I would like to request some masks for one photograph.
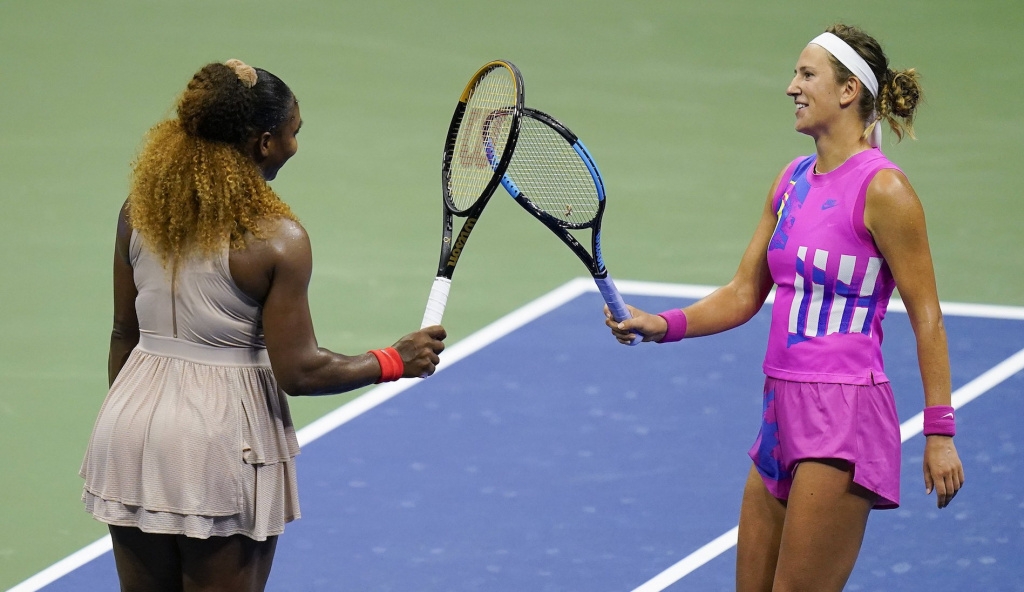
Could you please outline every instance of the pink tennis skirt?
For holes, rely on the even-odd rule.
[[[863,385],[794,382],[766,377],[764,389],[764,412],[760,432],[749,454],[770,493],[778,499],[788,499],[796,467],[801,461],[811,459],[837,459],[847,461],[853,469],[853,481],[877,495],[875,509],[897,508],[899,504],[901,456],[900,427],[890,383]]]

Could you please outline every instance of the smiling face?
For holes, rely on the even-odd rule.
[[[816,138],[834,121],[841,111],[840,98],[844,86],[836,83],[834,70],[830,58],[830,54],[823,48],[817,45],[809,44],[800,54],[795,70],[795,75],[786,91],[789,96],[793,97],[796,108],[796,130]]]

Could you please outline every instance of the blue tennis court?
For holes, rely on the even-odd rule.
[[[600,298],[589,279],[569,283],[448,348],[434,378],[382,385],[300,432],[303,449],[298,461],[303,519],[289,525],[280,544],[268,590],[640,592],[733,590],[734,536],[740,496],[761,411],[761,364],[769,319],[767,307],[745,327],[720,335],[669,345],[618,346],[602,323]],[[959,433],[957,440],[968,483],[948,509],[937,511],[934,496],[925,497],[921,475],[920,392],[912,332],[905,314],[893,309],[886,322],[886,363],[904,430],[902,508],[873,513],[861,557],[847,590],[1024,590],[1024,571],[1017,562],[1024,547],[1023,438],[1017,424],[1024,415],[1024,309],[949,304],[944,307],[949,338]],[[102,540],[13,590],[115,590],[117,586],[110,546]],[[685,304],[708,290],[703,287],[621,282],[627,301],[649,311]]]

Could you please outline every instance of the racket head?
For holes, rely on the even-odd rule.
[[[595,160],[577,136],[565,125],[550,115],[534,109],[526,108],[523,114],[520,135],[516,149],[502,182],[506,189],[525,210],[543,223],[575,253],[595,278],[602,278],[607,274],[601,250],[601,223],[606,203],[603,181]],[[570,231],[591,229],[590,249],[585,248]]]
[[[505,60],[494,60],[481,67],[468,82],[457,105],[450,124],[443,151],[442,168],[443,195],[446,208],[455,215],[465,215],[476,207],[481,207],[492,194],[509,164],[518,139],[521,117],[524,107],[524,86],[521,74],[515,65]]]
[[[595,160],[577,136],[565,125],[550,115],[535,109],[524,108],[518,142],[501,184],[522,207],[542,222],[572,250],[589,270],[614,319],[620,321],[632,318],[629,310],[605,267],[601,250],[601,223],[606,203],[604,183]],[[591,228],[591,248],[589,253],[570,231]],[[643,336],[638,334],[629,345],[634,345],[642,341]]]
[[[542,221],[567,229],[599,228],[605,205],[605,188],[600,172],[593,157],[576,135],[565,125],[550,115],[535,109],[524,108],[517,146],[505,175],[517,187],[519,195],[516,199]]]

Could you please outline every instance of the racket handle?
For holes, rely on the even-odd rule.
[[[440,324],[445,310],[451,283],[451,279],[443,277],[436,277],[434,281],[429,295],[427,304],[420,329],[430,326]]]
[[[633,318],[610,276],[606,276],[603,278],[595,278],[595,282],[613,317],[617,321],[622,321]],[[635,345],[643,340],[643,336],[636,331],[637,335],[629,345]]]

